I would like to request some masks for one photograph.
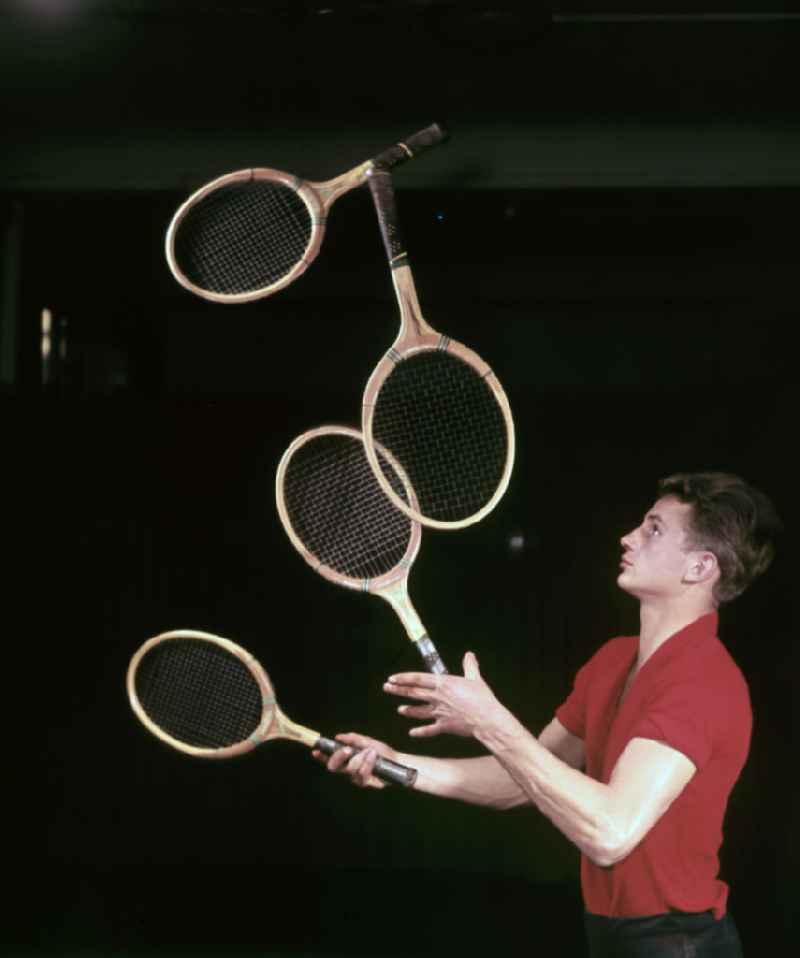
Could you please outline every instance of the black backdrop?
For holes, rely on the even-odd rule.
[[[273,474],[283,448],[303,429],[326,422],[357,422],[362,383],[394,334],[396,313],[367,196],[349,196],[335,212],[322,258],[296,286],[263,303],[234,308],[203,305],[175,286],[161,259],[162,232],[179,195],[24,195],[21,386],[1,403],[10,489],[6,497],[7,703],[10,913],[2,932],[14,954],[316,953],[528,952],[558,934],[561,954],[581,954],[578,853],[537,814],[524,809],[502,814],[402,793],[364,793],[322,772],[301,748],[281,742],[234,763],[197,763],[162,748],[136,725],[123,692],[126,661],[144,638],[171,627],[203,628],[243,643],[266,664],[289,716],[328,733],[357,728],[402,744],[405,726],[379,688],[384,675],[417,663],[388,605],[329,585],[312,574],[285,540],[274,509]],[[756,718],[752,756],[731,802],[722,866],[746,944],[756,947],[766,920],[788,933],[796,886],[791,856],[794,627],[793,472],[797,403],[791,328],[796,311],[793,233],[800,196],[796,191],[413,192],[398,195],[424,310],[433,323],[486,356],[506,386],[517,421],[519,454],[509,493],[486,521],[460,534],[427,532],[411,580],[412,599],[451,669],[472,648],[496,693],[535,731],[547,722],[580,664],[607,636],[636,629],[636,606],[614,588],[619,540],[650,503],[656,478],[679,469],[725,469],[741,473],[773,495],[790,528],[772,573],[722,614],[722,634],[750,680]],[[68,347],[47,388],[39,388],[38,316],[51,307]],[[422,747],[434,754],[475,754],[469,743],[433,740]]]

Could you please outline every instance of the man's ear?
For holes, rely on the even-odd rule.
[[[713,553],[705,551],[690,552],[689,559],[684,575],[684,581],[690,583],[702,583],[714,580],[719,577],[719,567],[717,559]]]

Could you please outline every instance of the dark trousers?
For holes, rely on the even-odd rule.
[[[697,914],[673,913],[641,918],[611,918],[585,913],[584,920],[591,958],[742,958],[743,953],[735,924],[729,913],[717,921],[711,911]]]

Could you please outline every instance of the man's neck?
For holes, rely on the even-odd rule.
[[[672,602],[668,600],[650,601],[643,599],[640,604],[640,628],[639,649],[636,668],[641,668],[645,661],[651,657],[657,649],[673,635],[701,617],[715,611],[715,606],[707,601],[688,603],[686,601]]]

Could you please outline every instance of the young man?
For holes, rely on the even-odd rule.
[[[378,753],[418,769],[417,790],[501,809],[532,803],[580,849],[586,930],[592,956],[740,956],[737,931],[726,909],[728,888],[717,876],[725,806],[748,753],[752,720],[746,681],[716,635],[719,605],[736,597],[769,565],[780,522],[768,498],[737,477],[719,473],[679,474],[659,483],[659,497],[639,527],[623,537],[618,585],[640,603],[640,635],[608,641],[578,673],[572,692],[537,739],[498,700],[482,678],[474,654],[464,655],[464,677],[409,673],[390,676],[384,690],[413,702],[398,709],[403,716],[428,723],[411,728],[411,736],[428,737],[445,733],[475,737],[490,753],[480,758],[453,760],[406,754],[353,732],[338,737],[349,746],[325,761],[331,771],[347,773],[358,786],[384,787],[371,773]]]

